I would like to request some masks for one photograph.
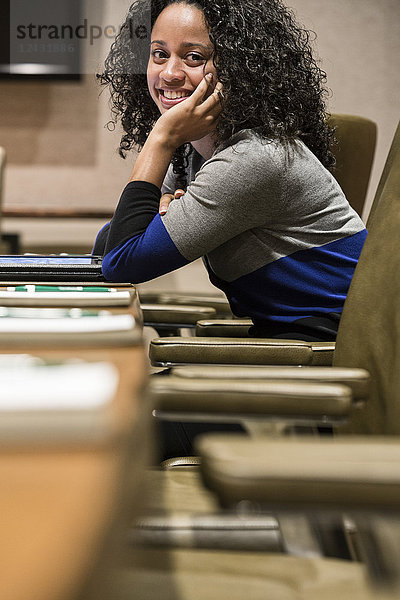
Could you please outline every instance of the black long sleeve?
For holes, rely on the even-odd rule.
[[[158,214],[161,192],[159,188],[153,184],[142,181],[135,181],[127,184],[123,191],[113,217],[109,225],[108,233],[104,248],[104,255],[108,253],[120,244],[136,235],[143,233],[156,215]]]

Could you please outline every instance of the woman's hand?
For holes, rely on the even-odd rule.
[[[187,142],[200,139],[212,132],[215,128],[218,117],[221,111],[222,86],[219,82],[209,97],[205,98],[212,80],[212,74],[208,74],[188,99],[172,107],[159,118],[149,135],[135,162],[130,181],[145,181],[151,183],[160,188],[164,180],[166,172],[175,152],[176,148]]]
[[[217,120],[222,108],[221,102],[222,92],[222,84],[218,82],[215,87],[212,93],[206,98],[206,96],[212,86],[213,74],[207,74],[190,97],[186,100],[171,108],[160,117],[152,130],[162,134],[175,149],[187,142],[195,141],[200,139],[212,132],[215,128]]]
[[[170,203],[175,199],[179,198],[184,195],[185,192],[181,189],[179,189],[175,191],[174,195],[166,193],[167,194],[163,194],[160,200],[159,211],[159,215],[164,216],[165,215],[168,209]]]

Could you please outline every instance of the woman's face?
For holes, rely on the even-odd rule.
[[[202,11],[196,7],[180,3],[170,5],[161,12],[155,23],[152,31],[150,56],[147,71],[147,77],[148,87],[152,98],[162,113],[189,97],[201,81],[205,74],[210,72],[217,75],[212,60],[213,48],[204,19]]]

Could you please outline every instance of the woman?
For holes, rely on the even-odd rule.
[[[141,149],[129,183],[123,192],[111,223],[100,232],[93,252],[103,254],[103,273],[108,280],[139,282],[154,278],[203,256],[212,283],[224,291],[235,315],[252,317],[252,336],[285,337],[309,340],[334,340],[348,288],[367,233],[362,222],[350,206],[327,168],[334,162],[330,149],[332,135],[326,123],[324,76],[312,56],[308,32],[300,28],[279,0],[151,0],[151,38],[147,76],[129,73],[139,57],[131,45],[130,32],[140,23],[149,2],[135,1],[108,57],[101,82],[110,86],[116,120],[120,116],[125,133],[119,146],[122,157],[134,144]]]

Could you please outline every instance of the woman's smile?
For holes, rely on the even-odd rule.
[[[191,91],[183,90],[174,90],[160,89],[158,90],[161,103],[165,108],[169,108],[175,105],[180,103],[190,97],[192,93]]]

